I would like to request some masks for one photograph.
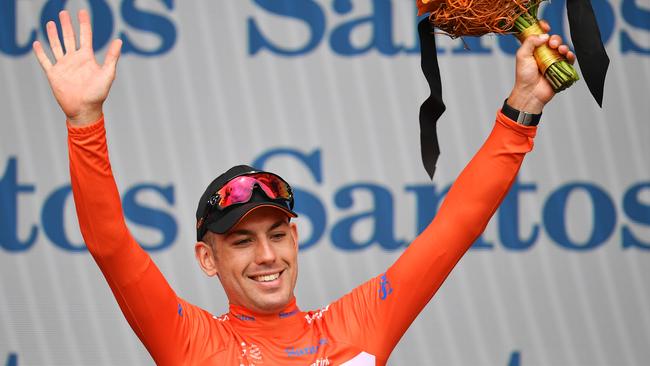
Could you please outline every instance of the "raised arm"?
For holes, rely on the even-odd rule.
[[[133,238],[124,221],[120,198],[114,179],[109,161],[102,108],[114,79],[121,46],[121,40],[115,40],[111,43],[103,65],[97,64],[92,47],[92,32],[88,13],[84,10],[79,12],[80,34],[80,48],[75,47],[75,36],[68,12],[59,13],[65,49],[60,44],[55,23],[51,21],[47,23],[47,32],[55,63],[51,63],[39,42],[33,43],[34,52],[46,74],[54,95],[67,118],[71,181],[75,204],[82,234],[88,249],[103,273],[122,311],[130,325],[158,364],[181,364],[181,359],[190,360],[195,347],[201,347],[201,342],[189,342],[192,334],[198,339],[209,339],[206,328],[195,324],[212,317],[208,314],[178,298],[148,255]]]
[[[482,232],[507,193],[518,172],[526,153],[532,150],[536,128],[518,124],[508,118],[499,111],[491,134],[454,183],[433,221],[410,245],[395,263],[386,272],[363,285],[333,305],[347,310],[345,322],[347,328],[358,327],[358,331],[363,334],[361,347],[369,350],[378,357],[385,360],[411,323],[440,287],[458,261]],[[554,94],[552,88],[538,70],[533,54],[534,47],[546,42],[553,48],[557,48],[572,63],[576,58],[562,42],[560,36],[534,36],[527,39],[520,48],[516,57],[516,81],[508,100],[510,106],[521,111],[537,114],[541,113],[543,106],[550,101]],[[544,24],[545,32],[550,29]]]

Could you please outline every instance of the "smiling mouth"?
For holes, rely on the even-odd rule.
[[[275,280],[279,278],[283,271],[278,272],[273,274],[248,277],[257,282],[270,282]]]

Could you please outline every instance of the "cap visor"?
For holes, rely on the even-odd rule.
[[[241,220],[254,210],[263,207],[270,207],[278,209],[284,212],[289,217],[297,217],[298,215],[291,210],[279,204],[266,201],[268,202],[251,202],[238,206],[234,208],[219,220],[208,225],[207,229],[212,232],[220,234],[224,234],[239,223]]]

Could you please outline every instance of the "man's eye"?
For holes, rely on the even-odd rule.
[[[272,238],[275,240],[279,240],[285,237],[286,235],[286,233],[276,233],[272,235]]]
[[[251,242],[251,239],[249,238],[245,238],[247,239],[243,239],[235,241],[235,245],[241,245],[246,244]]]

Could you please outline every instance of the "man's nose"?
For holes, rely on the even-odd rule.
[[[276,257],[275,250],[270,241],[266,239],[261,239],[258,243],[256,250],[256,263],[259,264],[271,263],[275,261]]]

